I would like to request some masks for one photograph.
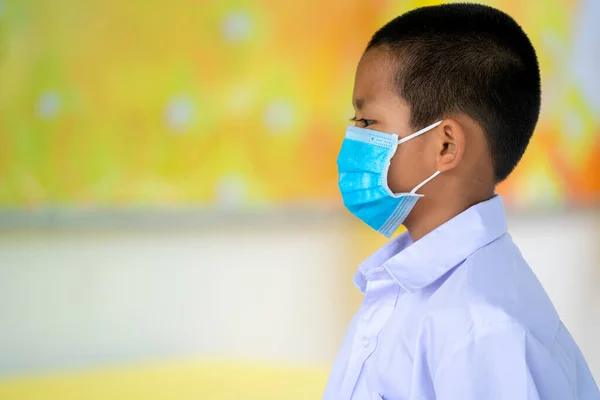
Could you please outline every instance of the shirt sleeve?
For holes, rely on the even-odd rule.
[[[433,376],[434,391],[437,400],[479,400],[483,399],[490,400],[510,399],[515,400],[540,400],[538,392],[527,362],[526,346],[527,338],[527,332],[523,327],[511,322],[502,322],[483,327],[474,327],[467,336],[442,358]]]

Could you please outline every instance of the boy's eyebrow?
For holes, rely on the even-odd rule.
[[[363,107],[365,102],[363,98],[355,98],[353,104],[354,102],[354,105],[357,110],[361,110]]]

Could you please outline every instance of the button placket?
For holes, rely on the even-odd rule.
[[[346,374],[343,385],[349,398],[352,394],[355,386],[358,382],[366,361],[375,352],[377,345],[377,336],[389,318],[392,312],[399,292],[394,290],[395,282],[390,279],[386,279],[385,270],[382,269],[368,276],[364,299],[357,318],[354,333],[354,337]]]

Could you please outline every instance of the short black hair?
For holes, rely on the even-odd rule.
[[[509,15],[492,7],[470,3],[456,3],[418,8],[396,18],[377,31],[369,43],[367,49],[378,48],[385,49],[393,58],[398,66],[394,81],[397,93],[411,106],[411,125],[416,129],[428,125],[442,117],[458,113],[464,113],[477,121],[485,132],[491,156],[496,182],[504,180],[513,170],[523,155],[532,135],[538,119],[541,105],[541,87],[539,67],[534,48],[523,30]]]

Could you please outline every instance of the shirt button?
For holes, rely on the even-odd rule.
[[[367,348],[370,344],[371,342],[369,338],[367,337],[363,337],[361,340],[361,344],[363,348]]]

